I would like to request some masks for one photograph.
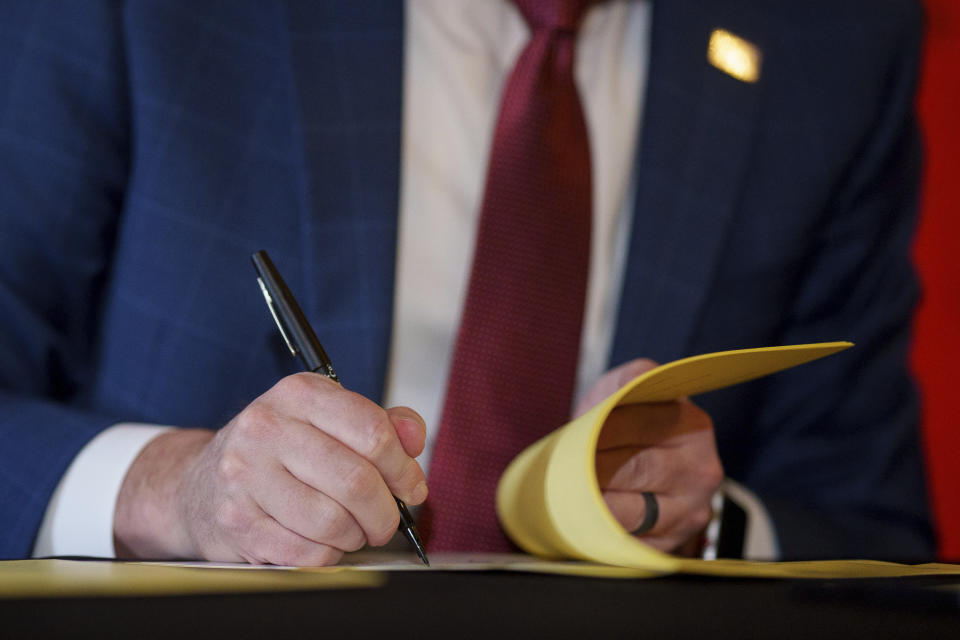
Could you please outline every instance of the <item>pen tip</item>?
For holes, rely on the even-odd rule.
[[[414,529],[409,529],[411,543],[417,554],[424,564],[429,567],[430,563],[428,559],[422,542],[417,531]]]

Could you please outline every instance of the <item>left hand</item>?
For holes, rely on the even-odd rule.
[[[606,421],[599,437],[596,459],[598,481],[608,508],[627,531],[637,530],[644,517],[646,505],[641,492],[653,492],[659,504],[659,516],[654,527],[639,539],[662,551],[695,553],[699,536],[711,519],[711,498],[722,482],[723,469],[717,453],[712,420],[709,415],[686,398],[670,402],[637,404],[615,408]],[[577,407],[575,415],[579,416],[633,378],[657,366],[652,360],[636,359],[609,371],[597,381]]]

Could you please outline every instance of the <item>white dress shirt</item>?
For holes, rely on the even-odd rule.
[[[408,405],[421,413],[427,424],[427,445],[419,461],[427,469],[435,444],[445,385],[472,261],[474,238],[501,89],[530,33],[516,7],[507,0],[407,0],[405,50],[401,193],[395,314],[384,405]],[[574,75],[582,96],[590,141],[594,190],[591,260],[576,396],[581,396],[606,368],[614,331],[632,213],[632,189],[646,77],[651,6],[649,0],[613,0],[590,7],[578,36]],[[141,449],[163,429],[144,425],[115,425],[91,441],[74,461],[51,499],[33,555],[113,555],[112,511],[125,473]],[[773,557],[775,546],[772,529],[760,502],[753,498],[747,547],[756,522],[767,541],[759,545],[760,556]],[[760,518],[751,516],[758,507]]]
[[[447,378],[467,286],[488,159],[502,88],[529,36],[529,29],[512,2],[463,0],[408,0],[402,176],[401,207],[394,330],[385,399],[386,406],[401,404],[417,409],[428,423],[428,441],[421,463],[429,461],[435,441]],[[585,17],[579,33],[574,72],[582,98],[591,147],[593,190],[593,219],[590,274],[577,378],[578,397],[605,371],[611,347],[632,212],[631,184],[647,63],[650,3],[620,1],[594,5]]]

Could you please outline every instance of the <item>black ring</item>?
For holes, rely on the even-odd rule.
[[[645,511],[643,520],[637,528],[631,532],[634,535],[641,535],[646,533],[652,529],[656,524],[659,514],[659,509],[658,502],[655,496],[652,492],[641,492],[645,502]]]

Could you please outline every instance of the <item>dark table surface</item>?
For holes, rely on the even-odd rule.
[[[960,578],[933,578],[842,580],[741,580],[675,576],[642,580],[613,580],[510,573],[411,572],[390,574],[384,586],[373,589],[209,596],[0,600],[0,637],[170,638],[253,637],[275,638],[374,637],[595,638],[610,637],[783,638],[861,637],[870,638],[960,637]]]

